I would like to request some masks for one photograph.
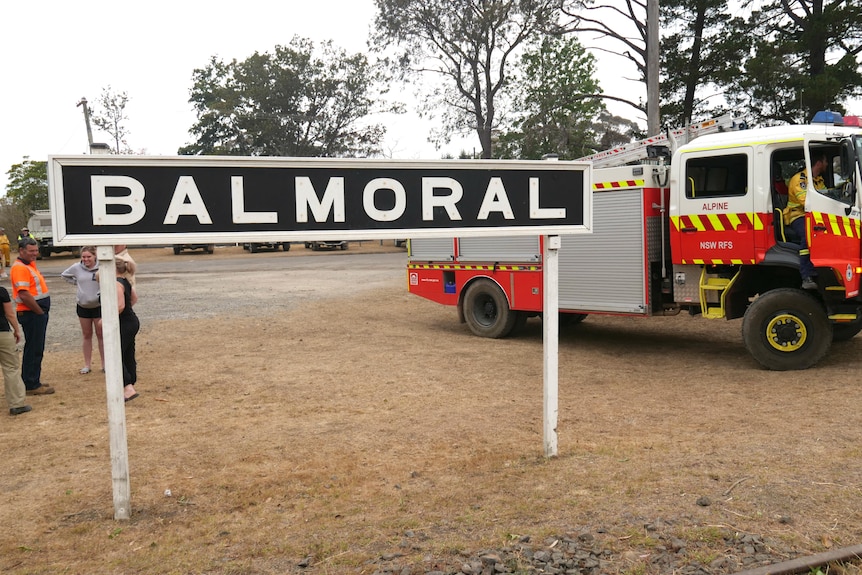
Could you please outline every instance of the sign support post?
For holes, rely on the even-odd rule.
[[[543,345],[544,349],[543,382],[543,442],[545,457],[554,457],[558,454],[557,436],[558,414],[559,350],[558,346],[559,336],[559,286],[558,282],[559,270],[559,251],[561,244],[560,235],[544,236],[543,313]]]
[[[99,264],[99,275],[105,360],[105,375],[113,491],[114,513],[114,520],[130,520],[130,487],[128,457],[128,449],[123,382],[116,273],[114,250],[113,246],[99,246],[96,251]]]

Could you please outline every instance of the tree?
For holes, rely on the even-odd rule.
[[[683,126],[700,117],[717,116],[724,112],[726,101],[722,98],[717,103],[709,101],[711,96],[721,95],[725,87],[742,74],[742,67],[751,45],[749,32],[743,19],[732,17],[726,0],[662,0],[662,28],[668,30],[661,42],[662,77],[661,88],[662,114],[664,122],[676,126]]]
[[[648,56],[649,49],[647,13],[649,0],[605,0],[601,1],[587,1],[564,8],[562,13],[572,19],[560,29],[566,32],[595,33],[600,41],[610,41],[610,47],[604,45],[593,48],[625,58],[634,64],[638,72],[638,77],[633,79],[649,87],[651,74],[658,75],[658,70],[653,71]],[[626,104],[643,113],[654,126],[650,126],[652,132],[657,132],[660,115],[660,108],[657,104],[641,100],[637,102],[629,98],[603,94],[604,99],[616,101]]]
[[[547,153],[554,153],[562,159],[575,159],[596,151],[597,137],[591,120],[604,111],[604,104],[593,96],[600,88],[595,78],[595,58],[586,52],[577,40],[571,37],[547,36],[540,41],[533,43],[521,58],[521,65],[514,79],[514,107],[520,115],[512,123],[512,129],[499,135],[494,156],[527,159],[539,159]]]
[[[511,80],[511,62],[523,44],[556,25],[562,5],[568,4],[570,0],[375,0],[377,11],[375,22],[376,32],[371,41],[380,51],[395,50],[396,56],[391,63],[400,71],[402,79],[424,79],[425,92],[423,112],[441,115],[442,127],[437,139],[445,141],[453,134],[475,131],[481,144],[483,158],[492,158],[492,134],[499,124],[499,108]]]
[[[818,110],[829,109],[843,110],[841,103],[851,97],[862,95],[862,5],[856,0],[766,0],[753,12],[749,23],[755,40],[751,57],[747,60],[744,71],[731,86],[730,99],[735,103],[750,109],[759,122],[808,122]]]
[[[27,225],[29,218],[29,212],[24,212],[9,197],[0,197],[0,224],[6,231],[8,237],[12,244],[12,248],[13,254],[15,249],[15,239],[20,229]]]
[[[47,161],[31,161],[25,157],[21,163],[12,165],[7,174],[9,181],[6,187],[6,197],[24,213],[28,216],[31,211],[39,209],[49,209],[47,171]]]
[[[179,154],[265,155],[310,157],[361,156],[378,154],[385,129],[381,124],[363,124],[363,120],[371,114],[383,110],[382,103],[372,97],[372,92],[383,85],[385,78],[378,68],[370,64],[363,54],[349,55],[329,42],[322,43],[318,52],[311,40],[294,37],[288,46],[276,46],[272,53],[256,53],[243,61],[232,60],[226,63],[213,57],[207,66],[193,71],[194,82],[190,99],[197,113],[197,121],[189,131],[197,138],[195,142],[180,149]]]
[[[110,135],[114,143],[114,152],[118,154],[123,153],[132,153],[125,138],[129,132],[123,124],[128,118],[125,113],[125,108],[129,100],[126,92],[114,93],[110,85],[104,88],[97,102],[97,107],[92,110],[92,121],[97,127]]]
[[[613,115],[607,112],[601,112],[593,123],[592,130],[597,135],[597,143],[594,147],[596,151],[608,150],[620,145],[628,143],[646,137],[646,135],[641,129],[636,122],[621,116]]]

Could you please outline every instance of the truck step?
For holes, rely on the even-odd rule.
[[[701,284],[701,289],[708,290],[715,290],[720,291],[726,289],[732,280],[724,278],[707,278],[705,282]]]
[[[708,277],[706,267],[702,269],[699,286],[701,309],[702,316],[709,319],[720,319],[726,317],[725,308],[727,293],[736,279],[739,275],[739,270],[732,278],[712,277]],[[707,296],[708,292],[716,293],[719,300],[718,302],[709,302]]]
[[[707,306],[702,312],[703,317],[709,319],[721,319],[725,317],[725,313],[722,307],[717,307]]]

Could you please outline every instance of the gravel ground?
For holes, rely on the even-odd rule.
[[[288,254],[282,252],[246,254],[234,247],[228,257],[215,258],[201,253],[179,255],[153,256],[158,250],[138,252],[137,290],[140,298],[135,308],[142,321],[142,329],[147,330],[147,323],[169,320],[222,316],[229,317],[261,312],[275,313],[296,307],[304,302],[348,294],[352,295],[387,284],[404,276],[405,251],[400,250],[383,253],[363,253],[357,248],[347,252],[311,254],[300,249]],[[75,312],[75,287],[59,277],[59,273],[78,260],[72,257],[57,256],[37,262],[46,279],[51,296],[52,306],[46,346],[47,351],[66,351],[80,348],[80,329]]]
[[[471,553],[462,553],[450,559],[426,558],[426,565],[399,565],[399,554],[383,556],[375,567],[374,575],[490,575],[499,573],[593,575],[615,572],[697,575],[726,574],[742,572],[795,559],[798,555],[778,541],[766,541],[757,535],[727,532],[723,532],[721,544],[725,548],[722,554],[687,543],[665,532],[674,526],[661,520],[641,525],[644,539],[650,544],[641,551],[635,551],[630,548],[623,552],[617,551],[622,542],[601,529],[551,537],[537,543],[525,536],[510,546]],[[423,538],[421,534],[407,531],[401,545],[407,549]],[[852,565],[845,573],[860,573]],[[716,541],[710,541],[710,548],[714,549]]]

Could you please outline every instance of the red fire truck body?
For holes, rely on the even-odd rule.
[[[832,341],[851,338],[862,329],[860,286],[862,259],[860,168],[862,161],[862,131],[854,117],[846,125],[817,124],[730,131],[700,136],[676,149],[669,165],[655,158],[633,165],[602,168],[614,159],[604,154],[593,168],[593,233],[561,237],[559,256],[559,302],[562,325],[583,320],[588,314],[671,315],[684,311],[713,319],[743,318],[743,340],[752,357],[769,370],[808,369],[827,353]],[[410,292],[445,305],[454,305],[475,335],[504,338],[543,310],[542,238],[536,237],[415,239],[410,242],[408,282]],[[817,273],[817,289],[803,289],[799,268],[799,239],[791,238],[782,217],[790,179],[804,168],[811,174],[812,156],[827,154],[826,189],[808,188],[805,220],[811,259]]]

